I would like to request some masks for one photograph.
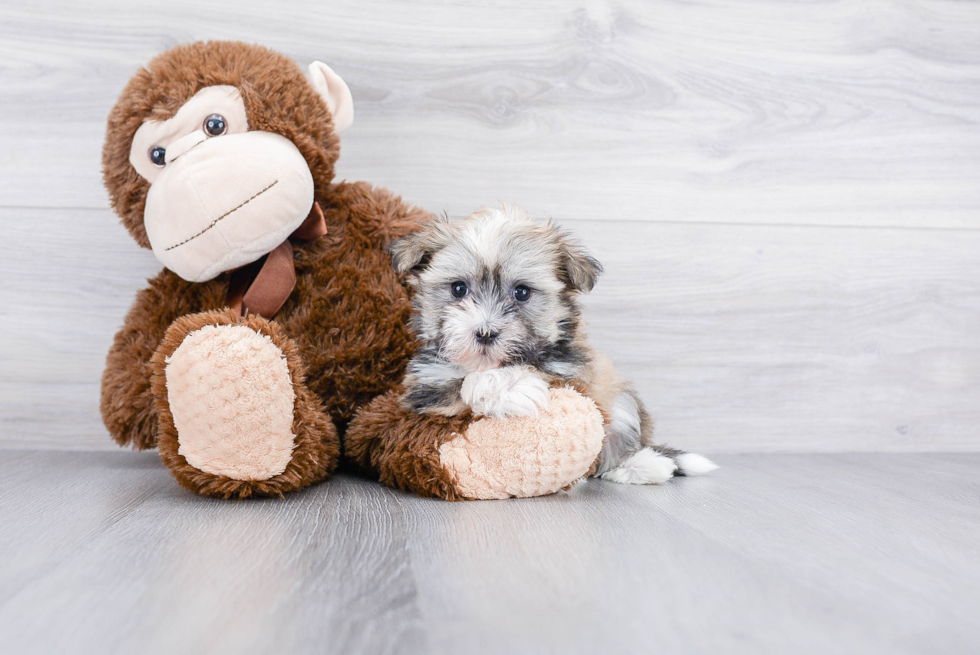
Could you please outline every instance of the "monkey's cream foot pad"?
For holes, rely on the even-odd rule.
[[[539,496],[557,492],[587,475],[601,450],[603,441],[603,418],[593,401],[570,389],[551,389],[547,405],[537,416],[502,419],[483,418],[469,425],[465,433],[443,444],[439,450],[441,464],[454,477],[460,494],[473,499],[494,499]]]
[[[178,435],[178,452],[192,466],[204,472],[237,480],[265,480],[283,472],[292,457],[295,436],[292,429],[295,395],[286,360],[281,350],[269,338],[243,325],[210,325],[191,332],[167,360],[166,377],[168,400]]]

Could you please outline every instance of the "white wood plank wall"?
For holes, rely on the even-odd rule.
[[[976,450],[980,447],[980,3],[941,0],[685,2],[646,1],[430,2],[145,2],[4,0],[0,16],[0,447],[113,448],[97,416],[98,386],[105,352],[136,290],[159,268],[153,256],[133,245],[110,211],[99,173],[105,118],[127,78],[153,55],[177,43],[210,38],[252,40],[286,52],[303,64],[323,58],[349,82],[356,102],[356,123],[344,136],[339,176],[381,183],[428,209],[459,216],[501,198],[566,223],[592,247],[609,271],[588,302],[593,337],[633,379],[656,416],[664,441],[705,451]]]

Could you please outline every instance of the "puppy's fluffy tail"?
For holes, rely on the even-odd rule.
[[[687,476],[694,476],[707,474],[719,468],[716,464],[704,456],[694,453],[682,453],[673,458],[678,468],[674,475]]]
[[[658,484],[666,481],[675,476],[693,476],[706,474],[718,468],[712,461],[698,454],[686,452],[664,446],[655,445],[643,447],[625,460],[620,465],[601,474],[601,478],[621,484]]]
[[[663,456],[670,458],[676,464],[675,476],[694,476],[707,474],[719,468],[720,467],[704,456],[669,447],[664,445],[652,445],[645,447]]]
[[[719,468],[716,464],[704,456],[669,447],[664,445],[652,445],[646,447],[662,455],[670,458],[676,464],[675,476],[694,476],[707,474]]]

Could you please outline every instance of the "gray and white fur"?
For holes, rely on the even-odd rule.
[[[489,417],[533,416],[547,401],[549,387],[570,383],[585,389],[607,418],[605,439],[596,475],[615,482],[641,484],[661,483],[673,476],[707,473],[717,467],[702,456],[654,444],[652,422],[632,386],[619,376],[609,360],[592,349],[585,337],[578,296],[592,290],[603,267],[563,230],[552,223],[538,222],[519,209],[505,205],[500,209],[486,208],[456,223],[439,217],[389,246],[397,272],[404,273],[414,292],[412,326],[420,345],[407,367],[402,402],[408,408],[421,413],[455,416],[467,410]]]

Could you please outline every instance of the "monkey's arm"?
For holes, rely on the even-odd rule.
[[[155,447],[158,427],[150,381],[151,372],[150,361],[171,323],[180,316],[205,309],[222,307],[226,288],[223,282],[213,281],[202,284],[193,284],[182,280],[172,272],[165,270],[150,280],[149,286],[138,293],[109,351],[102,379],[100,408],[104,424],[117,443],[141,450]]]
[[[476,417],[468,410],[455,417],[421,414],[408,410],[400,401],[401,389],[392,390],[359,410],[347,429],[344,439],[345,455],[365,473],[377,477],[385,484],[421,494],[455,500],[537,496],[556,492],[592,472],[603,441],[603,419],[592,401],[569,388],[551,389],[547,407],[541,409],[538,416],[502,419]]]

